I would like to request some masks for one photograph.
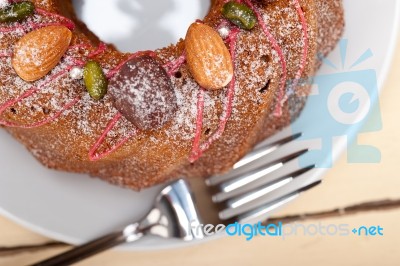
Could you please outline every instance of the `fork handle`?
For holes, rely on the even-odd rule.
[[[133,228],[128,228],[123,231],[119,232],[112,233],[89,242],[83,245],[74,248],[68,251],[55,256],[40,262],[30,265],[33,266],[68,266],[88,258],[102,252],[124,243],[128,243],[134,242],[142,238],[143,233],[137,230],[137,225]]]

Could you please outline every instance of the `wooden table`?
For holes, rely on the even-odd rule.
[[[203,245],[176,250],[153,252],[126,252],[110,251],[79,264],[84,266],[113,265],[262,265],[349,265],[376,266],[400,265],[400,124],[399,120],[400,92],[400,41],[391,70],[392,69],[380,99],[383,124],[383,130],[360,135],[357,142],[375,146],[381,151],[382,161],[378,164],[349,164],[344,154],[325,178],[324,184],[307,193],[277,215],[284,218],[290,215],[301,215],[309,220],[302,222],[307,225],[320,223],[325,224],[348,224],[356,226],[380,226],[384,228],[383,236],[370,237],[348,236],[298,236],[285,239],[266,237],[260,237],[248,242],[241,238],[226,238]],[[67,245],[53,241],[23,228],[11,221],[0,217],[0,265],[25,265],[69,249]],[[362,205],[352,209],[358,213],[331,210],[359,204],[372,201],[372,205]]]

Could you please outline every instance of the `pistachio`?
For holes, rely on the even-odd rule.
[[[253,10],[246,5],[232,1],[230,1],[223,6],[221,11],[224,17],[242,29],[251,30],[256,25],[257,19],[257,18]]]
[[[35,7],[33,3],[28,1],[23,1],[21,2],[17,2],[10,5],[5,8],[0,10],[0,22],[15,22],[23,20],[34,13],[35,9]]]
[[[88,92],[91,97],[96,100],[99,100],[103,98],[107,92],[108,81],[107,80],[101,67],[98,62],[94,61],[91,61],[87,62],[84,68],[83,75],[84,82]]]

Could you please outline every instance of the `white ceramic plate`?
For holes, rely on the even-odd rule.
[[[0,213],[33,230],[49,237],[73,244],[79,244],[117,228],[143,216],[149,208],[159,188],[157,187],[138,193],[112,186],[98,180],[83,176],[52,171],[43,167],[19,144],[1,129],[0,134]],[[81,8],[83,16],[88,25],[105,40],[116,43],[119,48],[126,51],[132,51],[157,48],[176,41],[179,37],[183,37],[188,26],[194,19],[203,17],[209,5],[208,0],[134,0],[120,0],[108,1],[86,0]],[[345,37],[348,41],[347,57],[343,57],[346,62],[342,70],[341,64],[343,54],[337,48],[329,57],[330,62],[339,66],[336,70],[325,65],[320,73],[328,74],[347,73],[354,70],[361,71],[369,69],[376,73],[378,87],[381,88],[389,68],[395,43],[399,16],[400,2],[395,0],[345,0],[346,20],[347,25]],[[331,130],[335,130],[338,123],[332,119],[316,118],[310,110],[320,110],[327,107],[327,102],[310,100],[306,110],[300,120],[294,124],[294,129],[301,129],[306,134],[322,128],[319,132],[325,136]],[[187,244],[169,240],[146,239],[131,246],[135,250],[168,248]],[[337,157],[346,146],[346,141],[338,140],[327,157],[318,158],[318,163],[323,164],[330,160],[330,156]],[[369,48],[373,55],[350,70],[349,67]],[[346,135],[351,138],[355,136],[362,123],[357,123],[346,128]],[[340,112],[335,118],[354,121],[367,114],[358,108],[359,116],[347,117]],[[350,75],[341,81],[358,83],[361,76]],[[371,104],[377,101],[378,90],[369,97]],[[328,85],[332,88],[338,88],[338,92],[343,93],[343,86],[339,84]],[[329,79],[321,78],[317,88],[321,89]],[[335,106],[331,104],[329,111],[336,112]],[[348,107],[354,109],[351,100]],[[323,169],[316,174],[322,175]],[[341,99],[333,97],[332,101]],[[341,79],[335,76],[337,82]]]

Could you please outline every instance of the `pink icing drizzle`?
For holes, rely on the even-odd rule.
[[[75,59],[74,65],[69,65],[66,69],[59,72],[49,77],[49,79],[42,84],[37,87],[33,87],[29,89],[24,93],[20,96],[7,102],[0,107],[0,115],[8,108],[21,101],[26,98],[31,96],[40,90],[40,88],[54,81],[69,72],[73,67],[78,66],[83,66],[84,62],[80,60]],[[50,117],[39,122],[34,123],[30,125],[22,125],[6,121],[0,121],[0,124],[10,127],[27,128],[34,128],[42,126],[52,122],[58,118],[66,111],[71,108],[80,101],[80,97],[76,97],[75,99],[65,105],[54,115]],[[50,17],[61,20],[66,22],[66,26],[70,29],[73,30],[75,26],[73,22],[69,19],[64,17],[57,14],[51,13],[42,9],[36,8],[36,12],[41,15]],[[28,27],[37,28],[52,25],[65,25],[58,23],[28,23],[24,26],[20,25],[13,28],[1,28],[0,31],[9,32],[16,29],[25,29],[27,25]],[[98,49],[88,55],[88,59],[94,57],[104,52],[107,48],[104,43],[100,43]],[[89,46],[83,45],[77,45],[75,46],[71,46],[69,50],[83,47],[87,48]],[[0,57],[7,57],[12,55],[12,53],[3,52],[0,53]]]
[[[297,87],[298,83],[300,80],[305,68],[307,62],[308,52],[308,27],[307,22],[305,18],[304,13],[300,5],[299,0],[294,0],[295,6],[301,21],[303,33],[303,38],[304,44],[302,54],[301,64],[300,68],[297,73],[294,81],[292,85],[294,89],[295,88]]]
[[[96,50],[95,50],[87,55],[87,58],[91,59],[105,52],[107,48],[107,46],[102,42],[100,42],[99,45]],[[92,46],[88,44],[75,44],[77,45],[70,46],[68,50],[69,51],[77,49],[88,49],[92,48]],[[77,63],[83,66],[86,63],[80,60],[76,59],[75,59]]]
[[[0,32],[5,33],[7,33],[17,31],[19,30],[24,31],[26,27],[27,26],[18,25],[17,26],[11,27],[0,27]]]
[[[277,41],[273,36],[268,29],[267,25],[266,25],[262,16],[259,10],[254,6],[250,0],[244,0],[245,3],[253,10],[257,17],[257,19],[264,33],[267,37],[269,41],[272,45],[275,51],[277,52],[280,59],[282,70],[282,77],[280,90],[276,108],[274,115],[279,116],[283,115],[282,114],[282,110],[281,101],[284,97],[285,95],[285,89],[287,77],[287,66],[285,58],[282,49],[279,45]]]
[[[132,136],[136,134],[136,131],[132,132],[125,137],[115,145],[101,154],[98,154],[97,151],[101,145],[102,145],[108,134],[122,117],[122,114],[118,112],[114,117],[109,123],[104,131],[100,137],[92,147],[89,152],[89,157],[90,161],[96,161],[101,159],[107,156],[112,153],[126,143]]]
[[[137,129],[126,136],[120,141],[109,149],[101,153],[96,153],[105,140],[107,136],[116,125],[118,121],[122,118],[122,114],[118,112],[110,121],[105,129],[99,138],[89,151],[89,159],[92,161],[96,161],[101,159],[107,156],[112,153],[118,149],[123,145],[133,136],[137,134]],[[132,54],[127,58],[118,64],[114,69],[110,70],[107,74],[107,78],[111,78],[116,75],[123,66],[130,60],[144,54],[148,54],[151,56],[156,56],[156,53],[152,51],[140,51]],[[167,72],[170,76],[174,74],[185,61],[186,59],[184,54],[178,58],[165,64],[163,68],[170,68]]]
[[[134,53],[130,55],[124,60],[118,64],[115,68],[109,71],[106,76],[107,76],[108,79],[112,78],[113,76],[119,72],[119,71],[125,64],[126,63],[132,59],[144,54],[147,54],[151,56],[156,56],[156,53],[153,51],[140,51],[135,53]]]
[[[1,106],[0,107],[0,115],[8,108],[19,102],[24,99],[32,95],[37,91],[39,90],[38,88],[34,87],[33,87],[29,89],[21,95],[14,99],[12,99],[8,101]]]
[[[28,125],[22,125],[6,121],[0,121],[0,124],[9,127],[22,128],[27,129],[36,128],[47,124],[55,120],[61,116],[62,114],[73,106],[78,102],[79,102],[81,98],[80,97],[76,97],[73,101],[64,105],[62,109],[58,111],[57,112],[56,114],[48,118],[38,122]]]
[[[8,27],[2,27],[0,28],[0,32],[5,33],[14,32],[20,30],[20,31],[24,31],[29,28],[32,28],[33,30],[44,27],[51,26],[61,26],[59,25],[65,26],[71,30],[75,29],[75,25],[72,20],[69,19],[60,15],[52,13],[42,9],[38,8],[35,9],[35,10],[37,14],[47,17],[48,17],[56,19],[63,21],[61,23],[59,22],[37,23],[31,22],[27,22],[23,25],[19,24],[19,22],[16,26]],[[14,2],[18,2],[16,1],[11,1]]]
[[[110,121],[105,129],[99,138],[92,147],[89,152],[89,159],[92,161],[96,161],[101,159],[114,152],[123,145],[133,136],[137,133],[137,129],[129,134],[116,144],[109,149],[102,153],[96,153],[105,140],[107,136],[116,125],[118,121],[122,118],[122,114],[118,112]],[[137,52],[129,56],[124,60],[118,64],[115,68],[109,71],[106,76],[109,79],[116,75],[119,71],[125,64],[126,62],[143,54],[148,54],[151,56],[155,56],[155,53],[152,51],[145,51],[143,52]]]
[[[11,57],[12,55],[12,53],[7,51],[0,51],[0,57]]]
[[[200,89],[198,96],[197,112],[196,131],[192,151],[189,161],[193,162],[199,159],[203,152],[210,148],[212,143],[220,138],[225,129],[227,121],[229,118],[232,111],[232,105],[234,94],[234,80],[232,80],[227,98],[228,104],[225,106],[224,115],[221,119],[219,127],[216,133],[204,144],[200,145],[200,141],[203,123],[204,105],[204,90]],[[262,29],[270,42],[278,54],[281,64],[283,74],[282,77],[279,97],[277,102],[277,106],[274,115],[278,116],[282,116],[282,107],[281,103],[285,96],[285,89],[287,77],[287,64],[282,50],[277,41],[269,31],[258,9],[252,4],[250,0],[238,0],[237,2],[241,3],[244,1],[255,13]],[[308,36],[307,25],[305,17],[298,0],[294,0],[297,12],[298,12],[302,25],[304,43],[301,65],[296,75],[293,85],[294,89],[296,87],[304,71],[307,60],[308,52]],[[235,58],[233,49],[234,45],[232,38],[237,39],[230,34],[229,38],[229,42],[231,42],[231,47],[232,61]]]
[[[0,106],[0,115],[8,108],[25,99],[31,96],[40,90],[44,86],[56,80],[67,73],[76,65],[69,65],[66,69],[56,73],[48,78],[49,79],[36,87],[33,87],[29,89],[21,95],[14,99],[12,99]],[[13,123],[6,121],[1,121],[0,119],[0,124],[11,127],[26,128],[33,128],[37,127],[42,126],[53,121],[62,115],[66,110],[70,108],[80,100],[79,96],[71,102],[67,104],[59,111],[53,116],[40,122],[35,123],[31,125],[21,125]]]
[[[105,52],[107,48],[106,44],[102,42],[100,42],[98,47],[97,50],[94,51],[87,56],[89,58],[94,58],[94,57],[99,55]]]
[[[189,161],[192,162],[196,161],[201,155],[200,143],[201,139],[202,130],[203,124],[204,104],[204,98],[205,92],[203,88],[199,88],[198,94],[197,109],[196,126],[195,137],[193,143],[191,157],[190,155]]]
[[[53,13],[50,12],[40,8],[36,8],[36,12],[40,15],[50,17],[56,19],[58,19],[65,22],[65,24],[62,24],[71,30],[74,30],[75,26],[74,22],[71,20],[63,16]]]
[[[176,59],[169,62],[165,64],[164,65],[163,67],[168,70],[167,73],[170,76],[174,75],[183,64],[186,60],[186,55],[184,52],[181,56]]]
[[[200,89],[198,95],[196,129],[192,153],[189,160],[192,162],[196,161],[213,143],[221,137],[225,129],[227,122],[231,116],[235,87],[235,77],[233,77],[228,89],[223,113],[217,131],[204,144],[200,145],[201,136],[203,124],[204,104],[204,89]],[[255,13],[262,29],[278,54],[282,67],[282,81],[278,104],[274,115],[282,115],[282,110],[281,101],[284,97],[284,92],[287,76],[287,65],[281,48],[278,44],[276,40],[269,31],[258,9],[252,4],[250,0],[244,0]],[[95,153],[102,144],[110,131],[111,131],[121,118],[122,114],[118,113],[109,123],[105,130],[89,152],[89,157],[91,161],[102,159],[116,150],[129,140],[137,131],[133,132],[124,138],[110,149],[100,154]],[[293,86],[295,87],[300,79],[305,67],[308,53],[308,39],[307,24],[298,0],[294,0],[296,8],[302,23],[304,41],[305,45],[300,69],[297,73]],[[80,100],[78,97],[66,105],[53,116],[43,121],[28,126],[18,126],[20,127],[28,128],[40,126],[50,122],[56,119]],[[178,58],[164,65],[169,76],[173,75],[186,60],[185,53]],[[71,20],[62,16],[40,9],[36,9],[37,13],[43,15],[63,20],[69,29],[74,29],[75,25]],[[228,38],[232,60],[235,61],[235,50],[238,32],[240,30],[236,29],[231,32]],[[38,89],[32,88],[16,99],[8,102],[0,108],[0,115],[7,108],[6,105],[12,105],[25,98],[35,93]],[[144,53],[138,52],[131,55],[125,60],[107,74],[107,78],[112,78],[122,67],[126,62]],[[88,58],[94,57],[102,53],[107,49],[105,43],[100,43],[99,48],[95,51],[89,54]],[[32,23],[27,25],[34,28],[37,28],[52,25],[60,25],[55,23],[50,23],[34,24]],[[25,29],[21,26],[17,26],[13,28],[0,28],[0,32],[6,32]],[[85,47],[85,45],[77,45],[71,48],[78,48]],[[0,122],[1,123],[6,123],[7,126],[17,126],[7,122]],[[156,54],[152,51],[145,51],[153,56]],[[10,56],[4,53],[0,53],[0,57]],[[238,0],[239,4],[244,1]]]
[[[133,132],[127,136],[113,147],[101,154],[96,154],[96,152],[106,138],[108,134],[121,118],[122,114],[118,113],[111,121],[108,125],[106,129],[94,145],[89,152],[89,157],[91,161],[99,160],[110,154],[124,144],[130,137],[137,132]],[[55,80],[70,71],[74,66],[83,66],[84,62],[76,59],[75,64],[70,66],[66,69],[57,73],[52,76],[45,82],[39,86],[28,89],[25,93],[14,99],[8,101],[0,107],[0,115],[8,108],[21,101],[31,96],[40,90],[40,88]],[[80,97],[76,97],[75,99],[66,105],[54,115],[48,118],[30,125],[21,125],[6,121],[0,121],[0,124],[10,127],[31,128],[39,127],[49,123],[57,119],[66,111],[71,108],[80,101]],[[11,32],[18,30],[24,30],[28,27],[37,28],[53,25],[64,25],[59,23],[26,23],[28,24],[5,28],[0,28],[0,31],[4,33]],[[70,20],[57,14],[51,13],[45,10],[36,8],[36,12],[41,15],[55,18],[66,22],[65,26],[72,30],[75,28],[75,24]],[[139,52],[130,56],[124,61],[120,63],[117,67],[108,73],[109,78],[115,75],[126,62],[135,57],[143,53],[144,52]],[[87,56],[88,58],[92,58],[105,52],[107,48],[105,44],[101,42],[96,50]],[[68,50],[85,48],[89,48],[91,46],[84,44],[79,44],[70,47]],[[7,57],[12,55],[7,52],[1,52],[0,57]],[[148,51],[149,54],[154,55],[154,51]]]
[[[223,113],[220,119],[219,125],[217,131],[204,143],[200,145],[200,141],[202,130],[204,106],[204,93],[199,93],[198,98],[198,105],[197,115],[196,130],[193,147],[192,148],[192,153],[189,160],[192,163],[199,159],[204,152],[209,149],[209,148],[214,142],[220,138],[225,130],[226,125],[231,115],[233,107],[233,103],[235,91],[235,85],[236,79],[234,75],[228,87]],[[230,46],[230,51],[232,59],[232,62],[235,62],[236,56],[236,46],[237,36],[240,31],[236,28],[232,29],[228,37],[228,42]]]

